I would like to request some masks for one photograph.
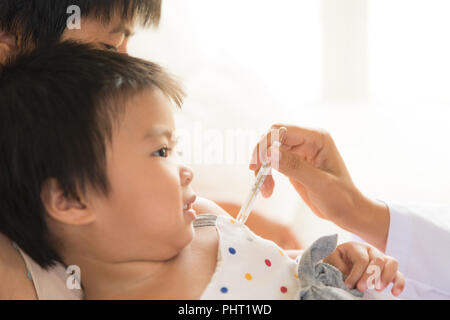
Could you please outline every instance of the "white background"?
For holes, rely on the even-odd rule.
[[[140,30],[130,44],[130,54],[158,62],[180,78],[188,94],[183,111],[176,114],[179,128],[192,133],[193,143],[205,148],[185,150],[186,159],[195,170],[194,187],[198,195],[242,204],[249,190],[253,178],[245,160],[250,158],[250,151],[259,136],[275,121],[327,129],[332,134],[355,182],[365,194],[385,201],[450,203],[450,154],[448,140],[450,136],[450,18],[450,2],[446,0],[243,0],[164,0],[161,25],[157,30]],[[316,218],[293,191],[285,178],[276,173],[276,190],[271,199],[257,198],[256,209],[270,217],[292,225],[305,246],[321,235],[338,231],[341,241],[348,239],[348,234],[329,223]],[[212,145],[222,145],[222,152],[236,154],[234,163],[206,161]],[[244,130],[248,135],[236,139],[227,147],[226,133]]]

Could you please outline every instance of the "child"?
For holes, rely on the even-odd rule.
[[[59,263],[79,266],[85,299],[297,299],[301,289],[297,272],[297,263],[272,242],[258,237],[212,204],[197,198],[191,187],[194,172],[179,161],[173,151],[176,145],[174,121],[170,101],[181,107],[183,93],[176,81],[155,64],[116,53],[96,50],[86,45],[71,43],[60,43],[51,48],[43,48],[19,56],[0,71],[0,231],[14,241],[20,248],[44,269]],[[381,269],[381,290],[392,282],[397,293],[403,288],[402,277],[392,259],[366,245],[344,244],[323,261],[332,263],[342,271],[362,290],[370,274],[365,273],[370,261]],[[217,214],[197,216],[195,209]]]

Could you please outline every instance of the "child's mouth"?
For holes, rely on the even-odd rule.
[[[196,211],[194,209],[190,208],[186,209],[184,209],[183,212],[186,216],[187,215],[190,219],[195,220],[196,216]]]
[[[195,220],[196,216],[196,211],[192,208],[192,204],[195,202],[196,196],[194,195],[184,204],[183,209],[183,213],[189,217],[190,219]]]

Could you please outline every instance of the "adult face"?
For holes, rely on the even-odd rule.
[[[81,22],[81,29],[66,29],[62,35],[61,40],[73,40],[92,44],[100,49],[113,50],[122,53],[128,53],[127,47],[129,39],[134,33],[134,22],[123,22],[119,17],[115,17],[106,23],[94,18],[84,17]]]
[[[107,22],[102,21],[93,17],[83,17],[81,21],[81,29],[66,29],[61,36],[61,41],[70,40],[86,43],[90,43],[100,49],[111,50],[127,54],[128,52],[127,46],[130,38],[134,33],[135,23],[131,21],[129,22],[124,22],[119,15],[113,17]],[[20,49],[17,45],[16,37],[5,32],[0,31],[0,63],[4,63],[8,57],[19,49]]]

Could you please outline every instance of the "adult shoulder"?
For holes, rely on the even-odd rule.
[[[1,281],[0,290],[0,300],[14,300],[12,299],[36,300],[37,298],[33,282],[28,278],[25,263],[15,248],[13,247],[10,239],[0,233],[0,277]]]

